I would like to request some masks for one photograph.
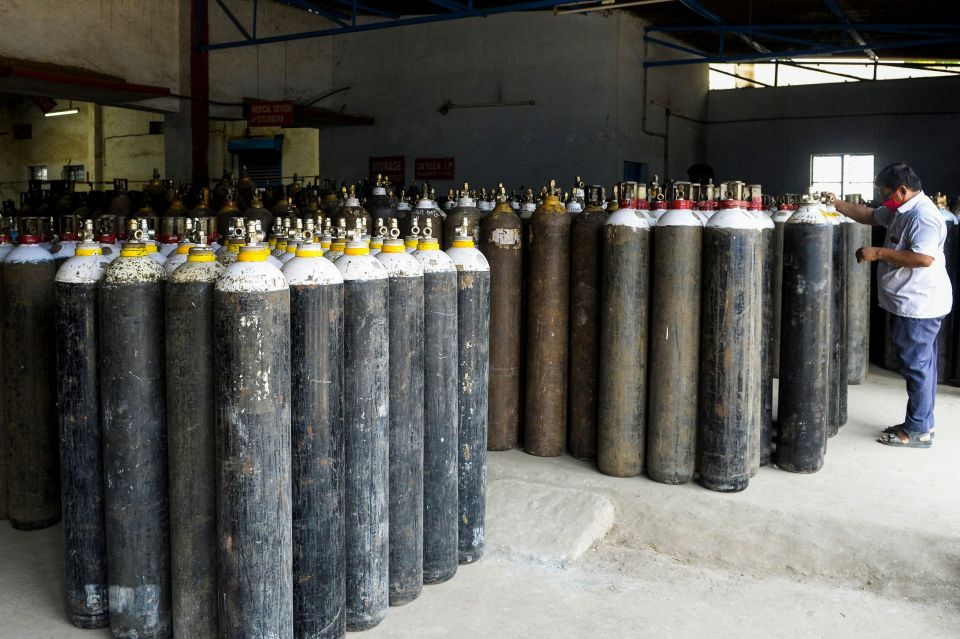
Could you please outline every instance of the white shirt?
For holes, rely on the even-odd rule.
[[[898,316],[920,319],[943,317],[949,313],[952,307],[953,296],[951,284],[946,269],[944,247],[947,234],[946,224],[935,204],[921,191],[894,211],[882,206],[874,210],[874,217],[877,223],[887,228],[884,244],[886,248],[911,251],[932,257],[935,261],[928,267],[909,268],[892,265],[880,260],[878,267],[878,295],[880,307]]]

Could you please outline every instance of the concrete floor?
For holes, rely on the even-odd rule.
[[[489,551],[484,561],[465,567],[449,583],[428,587],[416,602],[391,610],[383,625],[363,635],[374,638],[531,638],[667,636],[672,637],[880,637],[891,636],[958,637],[960,625],[960,484],[957,480],[960,436],[955,427],[960,411],[960,389],[941,387],[937,405],[938,439],[931,450],[897,450],[874,443],[878,428],[901,421],[905,396],[902,380],[884,371],[872,370],[868,384],[850,387],[850,421],[830,443],[825,469],[815,475],[796,475],[764,467],[743,494],[719,495],[693,485],[664,486],[643,478],[617,479],[598,474],[591,465],[565,457],[544,460],[516,451],[489,454]],[[0,638],[58,638],[110,636],[106,631],[81,631],[66,623],[62,609],[61,528],[24,534],[0,525]]]

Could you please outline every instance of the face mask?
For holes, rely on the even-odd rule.
[[[898,200],[898,190],[894,190],[889,199],[883,201],[882,205],[889,210],[894,211],[898,209],[904,202],[904,200]]]

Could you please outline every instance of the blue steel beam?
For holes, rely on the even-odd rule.
[[[644,62],[644,67],[655,67],[710,63],[727,63],[756,62],[807,57],[815,57],[837,53],[863,52],[866,47],[858,45],[848,46],[828,46],[803,50],[796,50],[773,52],[766,54],[752,54],[733,56],[711,56],[688,59],[653,61]],[[872,49],[877,50],[895,48],[909,48],[923,46],[945,44],[960,44],[960,33],[952,36],[935,39],[909,40],[872,45]]]
[[[253,38],[243,25],[226,5],[223,0],[215,0],[228,19],[231,21],[238,30],[247,40],[251,40]]]
[[[463,11],[388,20],[310,31],[244,40],[211,44],[201,47],[202,51],[218,50],[277,43],[371,31],[414,25],[477,17],[520,11],[546,9],[562,3],[557,0],[535,0],[481,9],[470,9]],[[363,6],[358,4],[358,9]]]
[[[694,12],[717,25],[722,25],[723,21],[720,17],[709,10],[696,0],[680,0],[680,3]],[[743,33],[738,33],[737,36],[746,44],[760,53],[769,53],[770,50],[753,39],[750,35]]]
[[[844,11],[835,0],[822,0],[828,8],[840,21],[843,25],[853,25]],[[856,28],[851,27],[847,31],[856,43],[861,46],[868,47],[867,43]],[[870,59],[876,61],[877,57],[875,53],[868,48],[863,50]]]

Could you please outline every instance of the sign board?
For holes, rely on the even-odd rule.
[[[436,180],[450,181],[454,180],[454,169],[455,163],[453,157],[444,157],[440,158],[416,158],[415,163],[415,181]]]
[[[395,186],[402,186],[405,181],[405,156],[391,156],[369,157],[369,180],[375,184],[378,174],[387,179]]]
[[[294,108],[292,101],[252,101],[247,106],[247,119],[249,127],[284,127],[293,125]]]

